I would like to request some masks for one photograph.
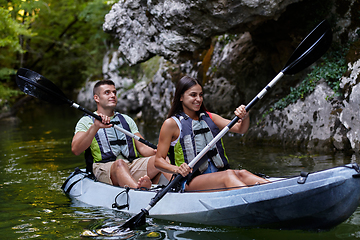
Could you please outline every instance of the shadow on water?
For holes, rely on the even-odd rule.
[[[72,201],[62,192],[61,187],[66,178],[75,168],[85,166],[83,156],[75,156],[69,151],[75,125],[82,113],[65,106],[53,106],[37,102],[36,105],[29,105],[24,107],[17,121],[11,120],[1,120],[0,125],[0,221],[1,239],[58,239],[73,238],[78,239],[85,230],[94,229],[121,224],[130,217],[120,212],[102,208],[83,205]],[[120,237],[91,237],[94,239],[246,239],[360,239],[360,208],[345,222],[328,231],[316,232],[279,230],[269,229],[242,229],[236,228],[207,226],[165,221],[147,218],[147,226]],[[240,145],[235,137],[225,136],[224,141],[233,168],[244,168],[257,173],[262,173],[272,176],[282,176],[297,175],[302,171],[316,171],[345,164],[355,160],[343,154],[311,154],[304,152],[272,147],[251,147]],[[141,125],[140,129],[148,140],[156,144],[159,126],[149,126]]]

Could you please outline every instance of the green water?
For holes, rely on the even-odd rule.
[[[86,238],[80,235],[86,230],[123,222],[129,217],[121,213],[111,210],[88,206],[80,206],[69,199],[61,190],[61,186],[65,179],[77,166],[84,167],[83,156],[74,156],[70,151],[70,144],[75,123],[81,115],[77,110],[66,107],[56,107],[43,104],[36,108],[28,106],[26,111],[19,113],[19,121],[0,121],[0,239],[79,239]],[[263,229],[244,229],[224,227],[212,227],[148,219],[148,225],[144,228],[120,237],[93,237],[93,239],[119,239],[123,238],[138,239],[288,239],[360,239],[360,208],[345,222],[329,231],[316,232]],[[285,176],[297,174],[301,171],[315,171],[359,161],[355,157],[342,154],[316,154],[295,151],[288,149],[253,146],[243,146],[237,143],[237,137],[228,136],[224,139],[228,155],[234,168],[245,168],[253,172],[261,172],[271,176]],[[141,126],[142,131],[149,141],[156,143],[156,131],[158,127]]]

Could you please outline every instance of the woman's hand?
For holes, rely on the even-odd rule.
[[[248,116],[248,112],[246,112],[245,105],[242,105],[240,106],[234,111],[235,115],[239,118],[239,122],[246,118]]]
[[[190,173],[192,172],[192,169],[185,163],[181,164],[180,167],[177,167],[176,171],[175,172],[175,173],[180,174],[184,177],[185,177]]]

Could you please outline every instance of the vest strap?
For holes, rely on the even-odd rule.
[[[85,151],[85,156],[84,154],[86,165],[86,172],[91,175],[94,176],[93,173],[93,156],[92,156],[90,147],[88,147]]]
[[[211,158],[215,156],[219,153],[218,152],[216,148],[214,148],[210,150],[205,154],[207,155],[209,159],[213,159]]]
[[[194,130],[194,133],[195,135],[202,134],[209,132],[211,130],[208,128],[201,128],[203,129]]]
[[[175,160],[174,146],[170,146],[169,149],[168,153],[169,151],[169,158],[172,165],[176,165]]]
[[[110,145],[126,145],[127,144],[126,140],[122,140],[116,139],[118,140],[110,141],[109,140]]]

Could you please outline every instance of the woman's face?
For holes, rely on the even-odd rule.
[[[184,92],[181,97],[180,100],[182,103],[183,109],[186,114],[187,112],[188,111],[199,111],[201,107],[203,100],[203,94],[202,87],[198,84],[196,84]]]

